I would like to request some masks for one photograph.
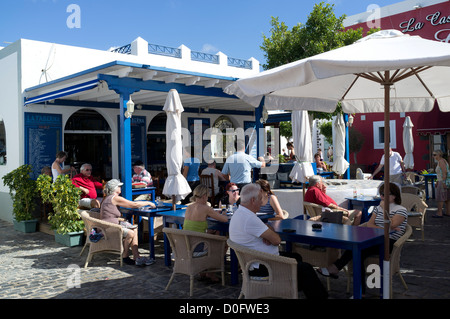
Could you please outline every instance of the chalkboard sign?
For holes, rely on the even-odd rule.
[[[56,157],[56,153],[62,150],[62,114],[34,113],[29,113],[24,113],[25,129],[25,163],[31,165],[33,169],[32,178],[35,179],[40,175],[41,169],[45,166],[51,166]]]

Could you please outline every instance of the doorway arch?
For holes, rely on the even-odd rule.
[[[67,162],[76,167],[78,172],[83,163],[91,163],[93,170],[92,175],[100,178],[104,180],[108,180],[112,178],[112,161],[111,140],[112,134],[110,126],[103,116],[96,111],[91,109],[81,109],[70,116],[64,128],[64,149],[68,154]]]

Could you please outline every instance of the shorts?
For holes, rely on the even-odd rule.
[[[436,201],[441,202],[445,201],[450,200],[450,188],[444,188],[444,182],[439,181],[436,190]]]
[[[80,208],[84,208],[89,209],[91,208],[91,203],[92,199],[90,198],[82,198],[81,200],[80,198],[79,204]]]

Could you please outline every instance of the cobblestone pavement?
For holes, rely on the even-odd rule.
[[[241,285],[231,286],[229,272],[227,272],[225,286],[197,281],[194,284],[194,296],[189,298],[189,280],[187,276],[177,275],[169,290],[164,290],[172,270],[164,265],[163,254],[163,244],[161,240],[156,241],[156,264],[142,268],[128,265],[120,267],[118,257],[108,254],[95,256],[87,269],[83,268],[87,254],[86,250],[80,257],[81,247],[65,247],[55,242],[53,236],[40,232],[25,234],[14,231],[12,224],[4,221],[0,221],[0,299],[98,299],[237,299]],[[393,290],[395,299],[450,299],[450,216],[440,219],[430,218],[436,211],[435,204],[430,201],[425,226],[425,241],[421,241],[421,232],[415,229],[412,236],[404,246],[401,261],[401,271],[408,286],[406,291],[398,278],[394,275]],[[347,280],[345,273],[341,271],[339,279],[331,281],[330,299],[348,299],[352,294],[346,292]],[[366,297],[370,299],[378,299],[378,290],[369,289]],[[139,249],[144,256],[148,255],[148,245],[144,242]],[[77,283],[79,277],[79,288],[75,287]],[[305,297],[300,293],[300,299]]]

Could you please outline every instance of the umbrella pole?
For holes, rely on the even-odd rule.
[[[384,166],[384,216],[384,250],[383,273],[383,298],[387,300],[390,296],[390,261],[389,243],[390,221],[390,207],[389,203],[390,183],[390,163],[389,158],[390,154],[389,150],[390,146],[390,88],[392,84],[389,78],[390,76],[390,71],[385,71],[384,88],[385,98],[384,127],[384,159],[385,157]]]
[[[172,206],[174,212],[176,209],[176,195],[172,195]]]

